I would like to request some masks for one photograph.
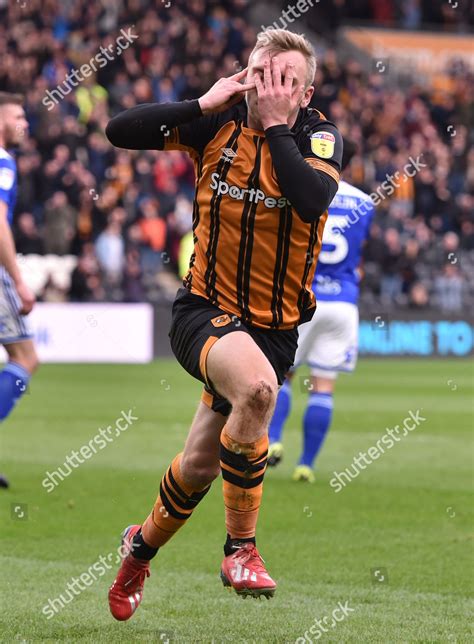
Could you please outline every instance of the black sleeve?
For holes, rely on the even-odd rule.
[[[143,104],[129,109],[115,116],[108,124],[106,128],[106,136],[114,146],[132,150],[149,150],[178,149],[201,153],[207,143],[213,138],[216,120],[213,115],[203,116],[198,100],[192,100],[175,103],[153,104]]]
[[[269,146],[275,171],[282,193],[290,202],[302,220],[308,223],[315,221],[327,210],[337,191],[342,159],[342,137],[335,126],[327,123],[322,123],[305,136],[298,147],[293,134],[287,125],[278,125],[268,128],[265,133]],[[327,145],[319,149],[320,139],[324,140],[327,135]]]

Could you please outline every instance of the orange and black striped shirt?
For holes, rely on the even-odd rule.
[[[148,141],[148,148],[188,151],[194,162],[196,174],[196,192],[193,209],[194,249],[184,283],[190,292],[205,298],[228,313],[237,315],[245,324],[271,329],[291,329],[312,316],[315,308],[315,298],[311,287],[328,211],[310,221],[304,221],[282,191],[277,176],[268,138],[265,133],[247,127],[247,106],[243,101],[224,113],[200,117],[165,131],[164,146]],[[313,169],[332,181],[336,192],[342,158],[342,138],[334,124],[327,121],[319,111],[308,108],[301,110],[291,133],[302,157]],[[298,191],[310,190],[303,180],[296,176],[295,183]],[[114,144],[114,137],[107,131],[109,138]],[[136,117],[134,123],[142,123]]]

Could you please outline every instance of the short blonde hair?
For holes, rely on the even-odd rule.
[[[0,94],[0,106],[13,104],[18,105],[23,105],[24,99],[23,94],[16,94],[2,91]]]
[[[307,87],[313,84],[317,66],[316,56],[313,47],[309,41],[304,35],[294,33],[284,29],[268,28],[258,34],[256,44],[250,55],[250,60],[256,52],[263,49],[267,49],[273,53],[279,53],[289,51],[298,51],[304,56],[307,62]]]

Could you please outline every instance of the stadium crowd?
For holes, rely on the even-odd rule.
[[[438,27],[446,31],[465,32],[469,31],[469,25],[474,25],[474,15],[472,4],[467,0],[338,0],[326,0],[320,4],[318,13],[314,12],[309,16],[309,24],[315,32],[327,34],[335,34],[338,27],[346,23],[373,21],[378,26],[408,30],[418,30],[427,25]],[[281,0],[282,7],[288,6],[288,0]]]
[[[60,292],[48,285],[41,297],[79,301],[155,301],[175,295],[181,241],[190,231],[194,183],[193,166],[184,153],[132,152],[113,149],[103,134],[109,117],[140,102],[175,101],[200,97],[218,77],[238,72],[253,47],[256,33],[247,20],[248,0],[227,0],[219,3],[200,0],[104,0],[94,3],[83,0],[32,0],[22,4],[0,0],[0,90],[24,93],[31,135],[18,150],[19,194],[15,222],[16,245],[20,253],[76,255],[78,260],[69,291]],[[377,213],[365,254],[362,302],[368,306],[435,308],[454,313],[474,300],[468,277],[474,266],[474,151],[467,126],[471,117],[474,79],[471,72],[456,60],[428,86],[414,83],[401,91],[381,75],[363,69],[353,59],[343,63],[329,44],[319,57],[314,104],[337,124],[343,134],[357,142],[359,151],[347,175],[350,181],[377,197]],[[81,81],[64,82],[76,70],[81,70]],[[398,173],[399,181],[387,185],[387,178]],[[341,1],[327,4],[354,6],[358,3]],[[110,52],[103,66],[98,52]],[[411,0],[403,6],[425,5]],[[369,6],[394,5],[389,1]]]

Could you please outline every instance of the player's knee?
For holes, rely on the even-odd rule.
[[[220,466],[219,462],[215,463],[208,463],[200,454],[190,454],[188,455],[183,455],[181,463],[181,473],[186,483],[195,489],[198,490],[202,489],[214,481],[220,474]]]
[[[40,363],[35,348],[30,346],[26,347],[20,345],[13,348],[12,346],[9,351],[9,356],[12,361],[22,366],[27,371],[32,375],[38,368]]]
[[[29,354],[28,359],[28,371],[32,374],[37,371],[39,367],[40,361],[39,363],[39,358],[35,350],[34,350]]]
[[[250,383],[244,390],[240,397],[239,404],[244,406],[253,413],[259,416],[265,415],[272,411],[275,405],[277,394],[277,382],[266,378],[261,378]]]
[[[21,357],[24,368],[31,374],[32,374],[38,369],[39,365],[39,359],[37,354],[34,348],[25,351]]]

